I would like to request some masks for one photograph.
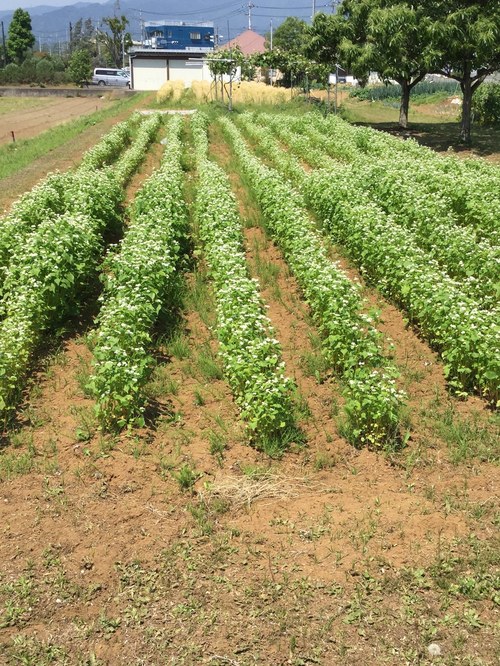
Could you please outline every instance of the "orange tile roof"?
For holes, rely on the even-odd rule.
[[[246,30],[239,35],[222,46],[220,48],[230,48],[235,46],[239,46],[244,55],[250,55],[256,53],[261,53],[265,51],[265,38],[259,34],[251,30]]]

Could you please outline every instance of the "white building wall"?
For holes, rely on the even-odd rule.
[[[135,57],[131,61],[133,88],[140,91],[157,91],[167,80],[174,81],[183,81],[186,88],[190,87],[193,80],[204,80],[211,81],[211,76],[207,64],[202,61],[198,61],[189,59],[159,58],[147,58]]]
[[[204,80],[210,81],[211,79],[210,73],[207,65],[202,61],[198,62],[194,60],[187,60],[169,59],[169,80],[173,81],[180,80],[184,82],[185,87],[190,87],[193,80],[201,81]]]
[[[131,60],[132,66],[132,73],[133,89],[141,91],[157,91],[168,79],[168,65],[166,59],[135,58]]]

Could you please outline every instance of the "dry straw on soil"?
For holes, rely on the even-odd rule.
[[[226,477],[216,480],[205,490],[199,492],[200,498],[208,505],[215,500],[223,501],[235,509],[248,508],[256,501],[271,499],[283,499],[297,496],[297,489],[291,479],[272,474],[266,474],[257,478],[236,476]]]

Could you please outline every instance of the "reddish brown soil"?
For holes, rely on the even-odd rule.
[[[0,211],[4,210],[24,192],[32,187],[48,173],[54,171],[65,171],[77,165],[81,159],[82,154],[96,143],[112,126],[130,115],[129,109],[88,128],[72,140],[70,150],[66,144],[62,145],[40,158],[34,161],[26,168],[2,180],[2,186],[0,190]],[[58,101],[75,103],[75,109],[86,108],[88,113],[95,111],[96,104],[109,105],[113,101],[85,98],[72,98]],[[49,123],[39,126],[39,132],[49,128],[54,124]],[[5,115],[1,115],[2,128],[4,121]],[[79,107],[79,103],[85,103],[87,107]],[[62,118],[57,122],[63,122]],[[66,120],[71,119],[66,116]]]
[[[317,351],[315,331],[298,287],[278,249],[258,225],[260,214],[232,165],[232,155],[217,132],[212,133],[212,154],[228,171],[246,225],[245,242],[250,272],[259,279],[268,315],[281,343],[288,376],[296,381],[307,445],[293,447],[277,461],[250,447],[227,384],[216,373],[206,374],[206,358],[216,359],[212,295],[202,259],[186,277],[189,295],[201,278],[206,288],[200,303],[188,296],[179,329],[188,347],[182,355],[162,343],[159,365],[150,387],[152,407],[147,427],[114,437],[101,435],[93,415],[93,403],[82,391],[93,357],[82,338],[71,335],[39,374],[19,416],[19,430],[7,433],[0,459],[36,451],[30,472],[0,476],[0,664],[199,665],[372,664],[494,664],[498,648],[494,634],[499,612],[489,587],[487,594],[451,592],[448,585],[464,577],[489,582],[497,565],[498,467],[475,456],[454,465],[438,426],[443,414],[453,412],[457,423],[477,421],[488,430],[489,412],[478,398],[459,403],[447,395],[442,368],[435,354],[408,328],[400,312],[365,287],[367,305],[381,308],[380,330],[394,341],[394,356],[409,398],[409,441],[403,450],[390,454],[353,448],[342,436],[338,417],[343,403],[339,385],[326,369],[314,377],[306,363]],[[127,192],[128,201],[162,157],[157,144]],[[192,490],[182,490],[176,476],[185,464],[199,476]],[[443,656],[431,658],[427,646],[437,642]],[[225,443],[219,457],[209,452],[214,441]],[[355,270],[341,259],[350,277],[360,279]],[[267,277],[262,265],[272,267],[274,279]]]
[[[74,97],[70,98],[40,98],[40,108],[22,109],[1,115],[0,145],[12,142],[12,131],[17,141],[34,137],[46,130],[74,119],[109,107],[112,102],[103,96],[103,98]]]

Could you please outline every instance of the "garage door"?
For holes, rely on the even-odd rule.
[[[136,90],[142,90],[147,91],[158,90],[168,79],[167,59],[132,58],[132,74],[133,88]]]

